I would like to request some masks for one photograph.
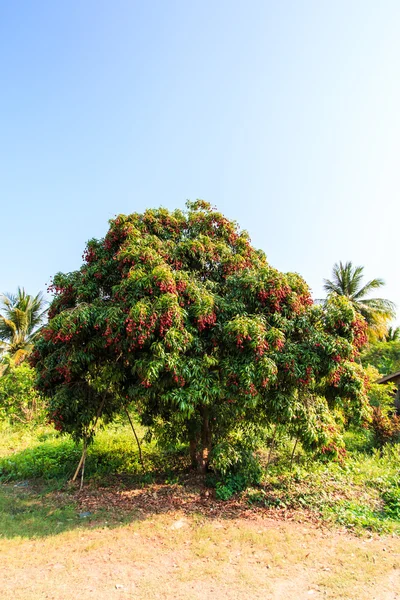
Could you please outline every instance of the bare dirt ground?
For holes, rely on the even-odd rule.
[[[77,510],[99,515],[95,518],[89,515],[82,526],[62,533],[44,536],[31,539],[20,536],[0,539],[0,599],[5,600],[90,600],[130,599],[141,600],[196,600],[227,599],[266,600],[322,598],[354,600],[400,600],[400,538],[371,536],[358,537],[344,530],[326,527],[310,515],[247,508],[239,503],[223,503],[180,492],[172,486],[154,486],[146,490],[131,490],[99,489],[77,494]]]

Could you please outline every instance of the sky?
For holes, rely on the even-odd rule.
[[[400,310],[399,244],[400,204],[400,3],[396,0],[153,0],[149,2],[130,0],[70,0],[66,2],[24,0],[0,4],[0,292],[13,292],[21,285],[32,295],[45,288],[53,274],[79,269],[86,240],[105,236],[109,218],[154,207],[183,208],[187,199],[204,198],[249,232],[254,246],[264,249],[271,264],[280,270],[299,272],[311,287],[314,298],[324,298],[323,279],[330,277],[334,262],[350,260],[365,267],[366,278],[381,277],[387,284],[379,294],[395,302]]]

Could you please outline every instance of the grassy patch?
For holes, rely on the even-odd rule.
[[[3,484],[0,488],[0,537],[5,538],[19,537],[32,539],[56,534],[70,529],[79,526],[79,515],[77,515],[76,508],[73,502],[57,502],[53,494],[47,497],[43,493],[21,486],[12,486]]]
[[[42,479],[47,481],[56,480],[62,484],[72,477],[81,456],[82,448],[74,443],[69,437],[59,435],[51,427],[43,427],[37,430],[4,430],[0,444],[0,481],[6,482],[36,479]],[[151,483],[158,476],[170,481],[178,481],[179,471],[187,465],[179,452],[171,453],[159,451],[154,444],[143,444],[142,449],[145,466],[145,473],[139,459],[138,449],[130,427],[124,424],[116,424],[99,431],[93,444],[89,447],[85,467],[85,478],[101,481],[110,476],[126,474],[146,483]],[[138,434],[143,436],[144,431],[138,426]]]
[[[380,533],[400,533],[400,524],[399,520],[392,519],[384,509],[378,510],[374,510],[367,506],[359,504],[355,502],[347,501],[343,501],[331,506],[324,507],[324,516],[330,517],[336,522],[357,530],[366,529]]]
[[[342,463],[323,463],[313,460],[300,451],[291,461],[290,440],[281,442],[272,462],[264,472],[262,483],[235,496],[244,504],[282,511],[312,512],[319,518],[340,524],[357,531],[368,530],[380,533],[400,533],[400,446],[388,446],[382,450],[373,449],[369,431],[360,430],[346,433],[348,454]],[[89,449],[85,470],[85,481],[88,486],[118,486],[122,488],[144,487],[162,483],[172,488],[187,482],[188,462],[185,452],[162,452],[153,444],[143,443],[145,472],[140,464],[137,447],[129,426],[123,423],[117,423],[99,431],[94,443]],[[3,429],[0,444],[0,481],[7,484],[21,483],[21,487],[11,489],[23,493],[25,483],[30,488],[31,482],[41,482],[42,487],[61,490],[74,473],[81,454],[81,447],[75,445],[68,437],[58,435],[50,426],[35,429]],[[63,518],[54,517],[42,494],[40,507],[21,495],[15,501],[15,510],[20,510],[21,523],[26,519],[34,524],[35,507],[43,511],[44,522],[63,530],[65,524]],[[206,481],[217,489],[206,492],[221,502],[230,497],[242,488],[226,490],[226,481],[223,485],[211,475]],[[18,513],[12,514],[12,503],[7,496],[2,514],[10,512],[10,524],[19,522]],[[196,493],[200,495],[203,489],[200,480],[195,480]],[[140,438],[145,431],[138,427]]]
[[[283,450],[275,458],[274,463],[270,465],[262,486],[248,490],[246,496],[249,503],[284,510],[312,510],[323,518],[358,531],[365,529],[380,533],[393,533],[400,534],[400,445],[387,446],[382,450],[374,449],[371,443],[371,435],[367,430],[346,433],[347,457],[341,462],[321,463],[301,454],[293,465],[289,466],[287,459],[288,453]]]

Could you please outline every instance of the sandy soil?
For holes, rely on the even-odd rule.
[[[111,527],[106,523],[86,523],[86,528],[33,540],[18,538],[0,540],[0,596],[2,600],[90,600],[130,599],[141,600],[207,600],[216,599],[277,600],[333,598],[351,600],[400,600],[400,539],[391,537],[357,537],[343,530],[324,528],[316,523],[278,520],[258,513],[250,517],[208,518],[203,514],[188,514],[180,510],[157,514],[145,515],[129,523]]]

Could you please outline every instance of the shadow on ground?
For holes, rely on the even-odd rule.
[[[249,516],[273,511],[249,506],[244,500],[218,501],[213,496],[212,491],[202,486],[200,481],[191,475],[191,482],[179,484],[154,483],[145,485],[137,485],[123,477],[114,479],[105,486],[89,480],[80,492],[79,487],[68,484],[61,490],[50,489],[48,484],[26,481],[15,484],[0,484],[0,538],[40,538],[50,536],[77,529],[89,529],[103,526],[109,528],[122,526],[134,521],[146,519],[158,514],[175,513],[200,516],[209,519],[231,519]],[[284,516],[275,510],[273,515],[278,518]]]
[[[250,506],[246,500],[236,497],[227,501],[215,500],[215,490],[205,486],[203,478],[190,469],[186,452],[164,453],[150,445],[143,447],[145,470],[140,463],[137,450],[127,445],[125,440],[90,447],[85,468],[85,482],[82,490],[75,484],[69,482],[80,458],[81,450],[69,438],[45,439],[38,444],[0,459],[0,508],[0,538],[38,538],[56,535],[70,530],[100,527],[117,527],[130,522],[149,518],[153,515],[166,513],[195,514],[208,519],[220,518],[231,519],[263,513],[278,518],[292,518],[293,513],[290,509],[269,508],[269,491],[263,491],[264,506]],[[317,519],[311,512],[307,518]]]

